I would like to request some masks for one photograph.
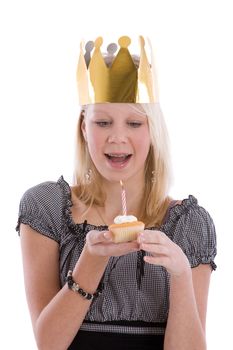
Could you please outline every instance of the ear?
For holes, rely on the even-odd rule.
[[[83,118],[81,124],[81,130],[84,138],[87,143],[86,127],[86,125],[84,117]]]

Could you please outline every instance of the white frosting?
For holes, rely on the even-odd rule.
[[[124,216],[118,216],[114,218],[114,224],[119,224],[124,223],[133,222],[137,221],[137,218],[135,216],[131,215],[126,215],[128,216],[122,215]]]

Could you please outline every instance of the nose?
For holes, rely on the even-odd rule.
[[[116,127],[113,129],[111,129],[111,133],[108,137],[108,142],[111,143],[126,143],[127,141],[127,136],[125,132],[124,128],[120,127]]]

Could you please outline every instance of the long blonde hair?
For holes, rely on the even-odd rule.
[[[140,104],[147,116],[149,129],[151,140],[151,144],[146,161],[145,168],[145,181],[144,196],[141,205],[141,215],[139,219],[143,221],[147,227],[152,226],[160,226],[170,201],[168,194],[170,187],[172,175],[169,148],[169,140],[166,126],[159,103],[147,104]],[[94,164],[91,158],[81,129],[81,125],[85,114],[85,111],[88,106],[84,106],[79,116],[77,128],[77,142],[75,160],[74,185],[75,185],[74,192],[83,203],[90,207],[94,205],[104,206],[105,195],[101,190],[101,176]],[[87,174],[91,172],[92,181],[88,181]],[[130,104],[133,108],[137,108],[137,104]]]

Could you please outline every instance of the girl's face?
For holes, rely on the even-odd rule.
[[[131,178],[142,179],[144,175],[144,169],[145,163],[150,147],[150,138],[147,117],[145,113],[141,107],[122,103],[112,103],[110,104],[94,104],[87,107],[82,125],[82,130],[92,160],[100,174],[106,179],[110,181],[118,181],[121,179],[125,181]]]

